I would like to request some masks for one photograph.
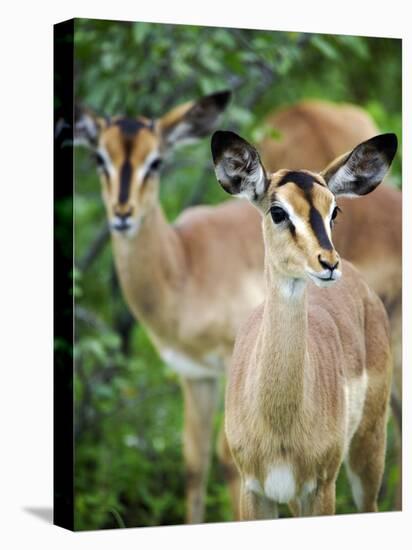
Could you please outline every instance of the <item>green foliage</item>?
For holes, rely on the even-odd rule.
[[[176,104],[222,89],[233,89],[234,97],[223,124],[257,141],[269,133],[275,140],[278,134],[264,123],[265,116],[273,109],[308,97],[356,103],[366,108],[383,131],[394,131],[401,137],[401,46],[398,40],[311,34],[88,20],[75,20],[75,90],[78,101],[107,114],[142,114],[157,118]],[[181,443],[182,419],[182,397],[176,376],[164,367],[142,326],[135,324],[129,331],[127,311],[118,288],[109,244],[84,270],[79,268],[106,219],[94,165],[86,150],[76,150],[75,221],[75,258],[77,267],[73,274],[76,305],[75,393],[76,447],[75,460],[76,528],[89,529],[182,523],[184,519],[184,477]],[[161,203],[172,221],[186,205],[194,202],[217,203],[227,198],[216,183],[212,173],[208,139],[179,150],[164,166],[161,184]],[[221,470],[214,456],[207,495],[207,522],[231,519],[228,495]],[[386,477],[381,500],[382,509],[393,509],[398,472],[394,462],[396,443],[391,425]],[[344,475],[339,478],[336,507],[341,514],[355,511]],[[397,185],[401,182],[401,160],[399,155],[393,172]],[[70,211],[69,206],[62,203],[59,208]]]

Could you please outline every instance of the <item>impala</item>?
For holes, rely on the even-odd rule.
[[[180,375],[184,398],[184,454],[187,478],[187,520],[194,523],[201,522],[204,516],[204,495],[210,458],[214,416],[218,402],[219,377],[224,371],[232,352],[234,338],[240,322],[263,298],[263,248],[258,213],[245,202],[235,201],[214,207],[194,207],[186,210],[173,225],[167,222],[159,201],[159,170],[164,155],[175,145],[186,140],[208,135],[228,102],[230,93],[222,92],[179,106],[155,121],[144,117],[128,118],[122,117],[102,118],[87,109],[77,115],[76,141],[93,148],[101,178],[102,194],[110,226],[115,265],[124,297],[131,311],[145,327],[160,355],[168,366]],[[218,451],[232,494],[233,502],[238,503],[238,477],[221,429]],[[245,225],[240,239],[238,225]]]
[[[392,354],[394,366],[391,394],[392,410],[399,434],[398,463],[400,473],[396,506],[399,510],[402,506],[402,358],[402,193],[391,185],[381,185],[374,192],[354,201],[349,198],[339,198],[338,202],[344,213],[334,231],[334,242],[340,255],[355,264],[367,282],[378,294],[385,306],[390,321]],[[283,167],[296,170],[304,167],[312,171],[319,171],[337,156],[353,148],[359,143],[379,133],[378,129],[366,112],[360,108],[349,104],[334,104],[323,101],[307,100],[278,110],[267,117],[267,124],[275,129],[280,135],[275,139],[269,137],[263,140],[259,148],[264,165],[271,173]]]
[[[247,142],[234,133],[218,131],[212,137],[212,153],[218,181],[229,194],[247,197],[261,213],[265,254],[265,301],[252,314],[237,336],[227,387],[225,417],[228,442],[241,475],[241,518],[246,519],[276,517],[278,503],[290,503],[296,513],[315,515],[335,513],[335,483],[341,464],[345,461],[355,503],[361,511],[376,511],[378,493],[383,473],[386,443],[386,427],[392,367],[388,321],[383,304],[350,263],[341,260],[332,243],[331,230],[339,211],[335,197],[365,195],[379,186],[396,152],[397,142],[395,134],[382,134],[360,144],[353,151],[340,157],[320,173],[304,170],[280,170],[272,174],[267,173],[256,150]]]

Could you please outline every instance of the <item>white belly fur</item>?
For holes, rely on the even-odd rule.
[[[362,418],[364,405],[368,384],[368,379],[366,370],[365,369],[360,377],[348,381],[348,382],[345,386],[345,394],[347,403],[346,414],[346,430],[345,453],[346,454],[353,436],[358,428]]]

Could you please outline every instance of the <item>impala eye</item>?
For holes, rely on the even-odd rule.
[[[143,181],[146,182],[150,176],[156,173],[160,168],[163,162],[161,157],[157,157],[152,161],[147,170]]]
[[[275,206],[270,209],[271,216],[275,224],[279,224],[285,221],[289,220],[288,214],[281,207]]]
[[[337,206],[336,205],[332,213],[331,220],[331,224],[332,226],[339,212],[341,212],[341,209]]]
[[[155,159],[154,159],[150,165],[149,170],[151,172],[158,171],[160,168],[162,163],[162,159],[159,157]]]
[[[106,161],[104,157],[100,152],[96,151],[93,155],[95,161],[97,166],[97,170],[99,174],[103,175],[105,179],[107,185],[109,185],[109,182],[110,178],[108,169]]]
[[[98,168],[104,168],[105,166],[105,160],[102,154],[98,152],[95,152],[94,154],[94,158]]]

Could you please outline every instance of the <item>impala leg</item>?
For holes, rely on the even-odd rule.
[[[311,515],[317,516],[324,515],[335,515],[335,509],[336,485],[335,479],[332,481],[328,481],[321,484],[318,487],[311,503],[310,508]]]
[[[378,511],[377,502],[378,495],[382,480],[384,469],[386,445],[386,415],[382,415],[375,423],[374,426],[361,426],[355,434],[352,440],[348,456],[345,462],[347,472],[352,491],[353,497],[358,510],[362,512],[373,512]]]
[[[240,476],[232,456],[227,439],[223,422],[218,438],[218,453],[219,459],[224,471],[224,475],[228,485],[231,499],[233,516],[235,520],[240,520]]]
[[[203,379],[191,379],[183,378],[182,383],[184,398],[184,432],[183,436],[185,467],[187,476],[186,496],[186,519],[188,523],[200,523],[204,520],[205,494],[211,453],[214,415],[218,401],[218,380],[213,378]]]
[[[240,519],[244,521],[264,519],[273,519],[278,517],[278,507],[276,503],[263,496],[246,489],[245,485],[242,481],[240,488]]]
[[[398,468],[399,475],[398,480],[398,484],[396,490],[395,505],[394,510],[402,510],[402,441],[402,402],[393,392],[391,399],[391,406],[392,412],[395,422],[397,429],[397,434],[396,457]]]
[[[312,493],[300,498],[297,498],[289,502],[288,505],[289,510],[294,517],[298,517],[313,516],[313,507],[314,497],[315,493]]]
[[[298,499],[294,499],[288,503],[288,507],[290,512],[294,517],[298,517],[302,515],[302,507],[301,503]]]
[[[345,463],[354,501],[358,510],[362,512],[374,512],[378,510],[377,501],[385,467],[386,440],[388,407],[391,390],[392,372],[392,352],[386,344],[386,329],[379,332],[379,328],[372,324],[366,327],[366,354],[368,378],[368,387],[360,423],[350,443]],[[366,322],[371,318],[375,311],[370,310],[366,318]]]
[[[397,458],[399,473],[399,478],[396,498],[395,509],[402,510],[402,303],[400,302],[395,310],[391,312],[390,318],[391,332],[391,347],[394,367],[393,368],[392,393],[391,398],[391,406],[392,412],[397,428],[398,443],[397,448]]]

